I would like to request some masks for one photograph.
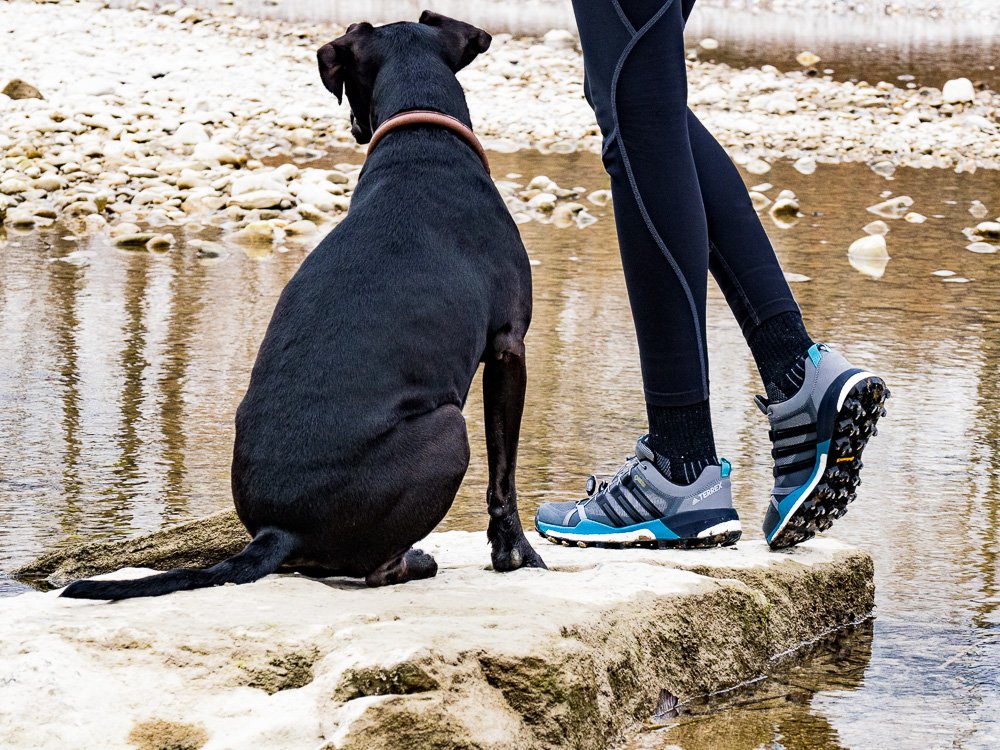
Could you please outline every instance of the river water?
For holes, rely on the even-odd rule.
[[[889,415],[866,453],[867,468],[859,499],[832,534],[871,551],[876,561],[878,618],[871,624],[822,645],[755,686],[684,706],[675,727],[656,726],[636,740],[636,748],[994,748],[1000,746],[1000,489],[996,463],[1000,440],[1000,254],[969,253],[962,229],[977,222],[969,210],[977,199],[1000,215],[1000,180],[995,172],[900,171],[889,181],[860,165],[822,166],[810,177],[780,163],[762,179],[798,193],[805,217],[786,229],[764,218],[786,270],[811,278],[793,285],[814,339],[828,341],[886,378],[894,392]],[[233,417],[274,300],[309,248],[301,245],[255,258],[234,245],[229,258],[201,259],[183,242],[166,254],[122,252],[100,237],[76,239],[59,228],[7,235],[0,253],[0,568],[8,570],[61,542],[89,539],[119,539],[226,507]],[[519,483],[525,520],[542,501],[579,496],[586,473],[613,470],[645,427],[635,345],[609,208],[592,208],[599,221],[584,230],[532,223],[521,226],[534,265],[535,315],[528,341],[530,383],[523,429]],[[748,536],[757,535],[771,481],[766,425],[750,399],[761,388],[743,339],[719,292],[710,291],[708,323],[718,449],[734,463],[735,500]],[[866,211],[886,191],[911,196],[926,224],[889,220],[889,262],[878,279],[851,266],[845,250],[874,216]],[[546,174],[562,185],[606,186],[599,159],[591,154],[549,156],[523,152],[492,157],[496,176]],[[474,459],[445,528],[485,529],[483,424],[478,381],[466,409]],[[932,274],[951,270],[963,283]],[[20,584],[0,581],[10,595]]]

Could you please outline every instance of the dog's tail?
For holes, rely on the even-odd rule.
[[[60,596],[81,599],[112,600],[163,595],[174,592],[216,586],[228,583],[250,583],[276,571],[297,547],[297,537],[290,532],[271,527],[262,529],[240,553],[207,569],[191,569],[181,568],[138,579],[113,581],[95,581],[85,580],[74,582],[62,592]]]

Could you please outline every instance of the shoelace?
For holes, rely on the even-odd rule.
[[[588,494],[587,498],[577,501],[577,505],[586,505],[611,486],[617,482],[620,482],[625,475],[634,467],[638,460],[635,455],[628,455],[625,462],[615,474],[610,476],[603,480],[599,481],[596,475],[590,475],[587,480],[586,490]]]

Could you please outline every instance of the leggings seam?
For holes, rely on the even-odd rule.
[[[742,285],[723,255],[713,241],[709,238],[709,248],[717,257],[725,271],[730,281],[735,287],[749,314],[755,326],[760,324],[758,316],[750,299]]]
[[[617,140],[619,130],[616,123],[613,128],[611,133],[605,142],[602,148],[601,155],[603,159],[611,145]]]
[[[679,282],[687,300],[694,324],[696,341],[698,346],[701,381],[704,394],[708,395],[708,386],[703,339],[701,333],[701,322],[691,290],[684,277],[679,266],[656,229],[641,197],[622,136],[620,131],[617,104],[617,86],[623,66],[631,52],[642,38],[663,16],[676,0],[667,0],[661,8],[634,34],[623,50],[619,58],[612,78],[611,97],[612,115],[617,142],[622,153],[622,159],[633,195],[648,230],[670,266]],[[612,0],[617,8],[617,0]]]
[[[624,12],[618,0],[611,0],[613,6],[621,22],[630,36],[630,38],[634,38],[636,31],[634,27]],[[604,143],[601,152],[602,159],[606,155],[607,151],[610,146],[617,138],[619,129],[616,121],[612,131]]]
[[[622,9],[618,0],[611,0],[612,4],[622,23],[630,35],[635,36],[636,30]]]

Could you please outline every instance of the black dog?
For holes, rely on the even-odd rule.
[[[531,315],[530,265],[517,228],[476,152],[451,130],[423,124],[391,131],[365,163],[347,218],[310,254],[281,294],[256,361],[247,393],[237,413],[232,479],[236,511],[254,539],[241,553],[206,570],[179,569],[132,581],[77,581],[62,596],[119,600],[230,583],[252,582],[283,567],[315,574],[364,577],[372,587],[433,576],[438,568],[432,557],[411,547],[437,526],[451,506],[469,463],[469,449],[462,409],[478,365],[482,361],[489,471],[487,498],[493,567],[499,571],[545,566],[524,536],[516,507],[515,466],[526,379],[524,339]],[[474,26],[425,11],[419,23],[353,24],[345,35],[318,50],[321,80],[340,100],[345,89],[352,109],[352,131],[359,143],[367,143],[378,125],[397,113],[417,109],[437,111],[471,123],[464,94],[454,74],[488,48],[492,37]]]

